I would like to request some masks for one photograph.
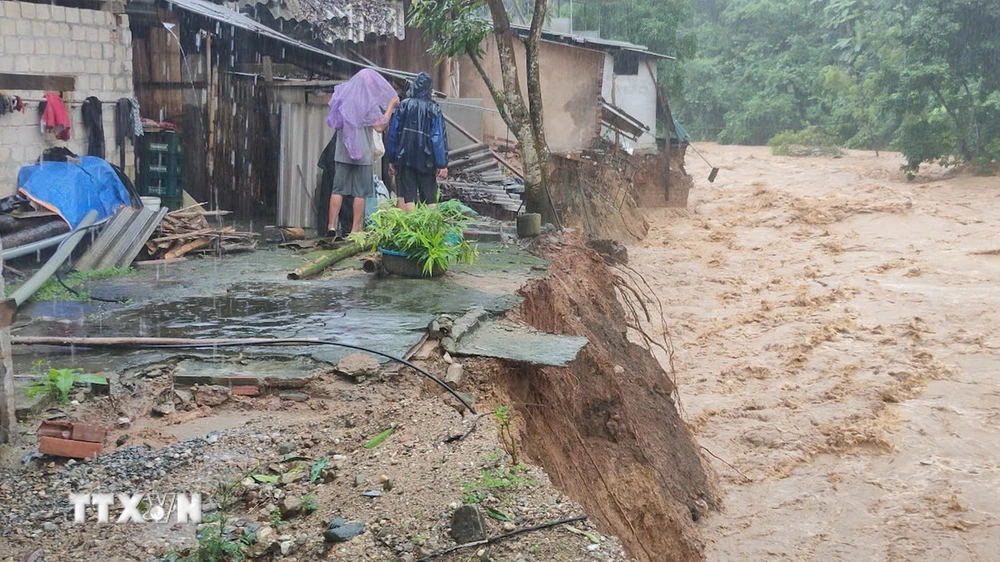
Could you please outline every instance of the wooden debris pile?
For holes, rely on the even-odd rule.
[[[217,255],[256,250],[258,233],[240,232],[231,227],[217,228],[212,226],[206,218],[228,215],[230,211],[206,211],[200,204],[167,213],[153,237],[146,243],[146,249],[150,260],[173,260],[192,252],[210,252]]]

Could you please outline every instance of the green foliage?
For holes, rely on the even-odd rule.
[[[276,507],[272,509],[269,515],[269,519],[270,523],[273,528],[277,529],[286,522],[282,518],[280,509]]]
[[[310,471],[309,481],[312,483],[317,481],[321,476],[324,469],[328,466],[329,462],[328,458],[324,457],[317,460],[312,464]]]
[[[439,59],[466,54],[480,56],[483,42],[492,29],[490,21],[484,17],[485,3],[481,0],[414,0],[409,9],[409,25],[423,30],[424,36],[431,44],[429,52]]]
[[[482,470],[479,481],[462,483],[463,502],[469,504],[482,502],[491,496],[503,495],[503,493],[537,485],[537,482],[526,475],[527,467],[523,464],[518,464],[513,466]]]
[[[51,278],[44,283],[29,300],[33,302],[41,302],[54,301],[67,302],[86,301],[90,299],[89,293],[79,288],[87,282],[93,280],[116,278],[128,276],[133,274],[137,271],[131,267],[113,267],[106,269],[80,272],[74,271],[62,277],[64,284],[77,291],[75,293],[62,286],[55,277]]]
[[[1000,0],[971,0],[960,2],[944,0],[693,0],[699,55],[680,64],[686,90],[672,95],[676,112],[696,138],[743,144],[761,144],[788,131],[802,131],[814,126],[832,137],[828,144],[864,149],[897,149],[904,152],[911,175],[926,161],[948,165],[970,161],[988,169],[1000,159],[995,141],[1000,137],[1000,72],[995,71],[1000,57]]]
[[[839,151],[837,137],[820,127],[810,126],[800,131],[784,131],[772,137],[768,144],[772,149],[772,153],[776,155],[789,155],[791,147],[803,147],[816,150],[822,153],[835,153]]]
[[[302,508],[307,514],[315,511],[318,509],[318,505],[317,496],[313,494],[305,495],[300,498]]]
[[[229,521],[228,514],[238,499],[241,479],[231,481],[219,481],[211,498],[218,504],[218,511],[206,517],[206,524],[197,532],[198,548],[186,556],[179,556],[175,550],[170,552],[162,559],[172,562],[246,562],[249,558],[250,547],[257,541],[254,533],[244,528],[237,528],[237,536],[230,536],[225,533]]]
[[[251,475],[256,482],[268,484],[276,484],[279,480],[279,476],[275,475],[257,474],[256,473]]]
[[[62,404],[69,404],[69,394],[75,383],[107,385],[108,381],[105,377],[92,374],[83,373],[81,369],[54,369],[50,368],[44,379],[29,384],[27,393],[29,397],[43,395]]]
[[[385,430],[364,444],[364,449],[373,449],[377,447],[381,444],[393,434],[395,430],[395,425]]]
[[[403,253],[422,262],[424,275],[447,270],[451,263],[472,263],[477,255],[475,250],[464,237],[464,227],[469,220],[463,211],[463,205],[455,199],[433,206],[417,205],[414,211],[408,212],[386,204],[371,215],[368,230],[351,236],[352,240],[370,249],[385,249]]]
[[[516,439],[511,428],[513,417],[512,408],[508,405],[502,405],[496,409],[495,414],[498,424],[498,438],[503,449],[511,458],[511,462],[515,465],[519,465],[519,452]]]

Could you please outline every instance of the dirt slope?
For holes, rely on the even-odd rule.
[[[665,302],[675,342],[685,414],[701,444],[733,465],[712,461],[723,482],[725,511],[702,521],[710,560],[996,560],[1000,536],[995,530],[1000,512],[1000,474],[996,454],[1000,410],[995,372],[1000,364],[1000,180],[949,174],[934,168],[915,182],[906,182],[898,171],[899,154],[854,152],[837,159],[773,157],[766,148],[697,145],[722,170],[715,184],[707,184],[708,167],[694,163],[689,171],[697,178],[688,211],[656,210],[649,212],[650,234],[644,244],[630,249],[633,264],[644,272]]]
[[[585,507],[603,532],[619,536],[631,555],[642,562],[702,560],[704,545],[698,537],[693,520],[716,503],[713,482],[687,427],[682,423],[670,397],[675,387],[652,354],[626,339],[625,311],[615,298],[614,276],[595,252],[583,246],[582,237],[568,234],[564,242],[546,245],[542,255],[550,260],[551,278],[532,282],[521,291],[525,301],[515,312],[521,320],[544,331],[588,337],[590,342],[568,368],[509,367],[503,382],[523,419],[521,435],[526,453],[546,470],[554,485]]]

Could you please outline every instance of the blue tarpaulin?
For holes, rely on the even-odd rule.
[[[82,156],[79,164],[72,162],[45,162],[21,168],[18,175],[18,185],[22,193],[31,200],[60,215],[72,229],[76,228],[90,210],[98,210],[97,223],[109,217],[122,205],[130,205],[130,196],[115,171],[107,161],[96,157]]]

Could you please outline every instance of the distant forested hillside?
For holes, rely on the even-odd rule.
[[[766,144],[780,134],[780,141],[843,146],[853,148],[902,150],[914,171],[922,162],[978,163],[985,167],[1000,161],[1000,0],[689,0],[624,0],[573,18],[587,17],[600,21],[604,34],[649,45],[653,49],[680,57],[678,62],[662,64],[662,84],[669,92],[674,112],[697,139],[746,144]]]

